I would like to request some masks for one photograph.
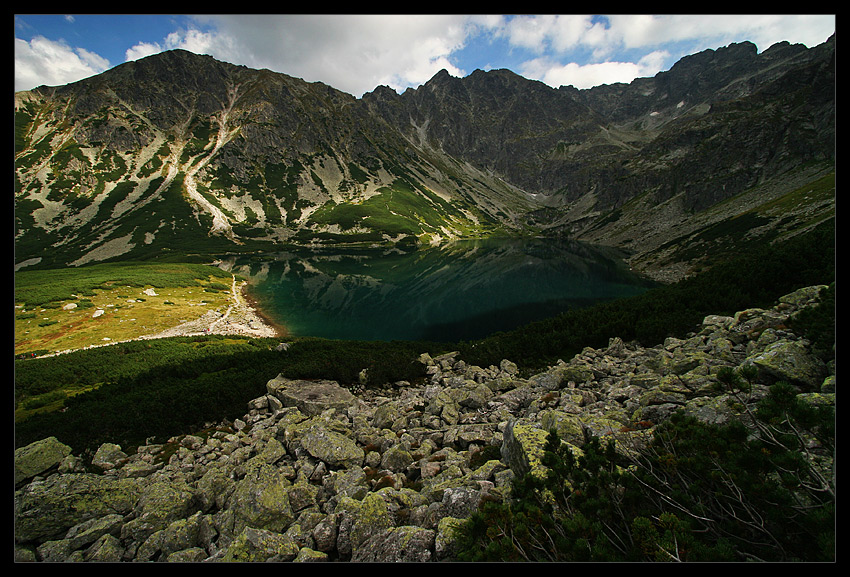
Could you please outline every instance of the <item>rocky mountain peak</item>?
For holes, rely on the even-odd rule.
[[[115,67],[105,73],[67,86],[33,89],[24,100],[16,95],[16,208],[18,261],[67,263],[110,242],[102,258],[158,250],[173,220],[201,247],[223,229],[234,243],[322,242],[357,241],[439,243],[457,237],[490,235],[495,229],[517,234],[532,222],[523,215],[548,211],[549,230],[598,241],[612,212],[646,194],[658,205],[676,198],[678,216],[664,215],[663,222],[677,223],[687,211],[701,211],[785,173],[818,163],[834,164],[834,40],[811,49],[779,44],[758,55],[754,44],[742,43],[689,56],[655,77],[581,90],[566,86],[556,89],[505,70],[476,71],[460,79],[443,70],[423,85],[400,94],[381,86],[359,99],[321,83],[311,83],[279,73],[237,66],[185,51],[169,51]],[[417,216],[390,209],[385,196],[409,191],[420,198]],[[168,203],[169,211],[149,220],[145,206],[185,187],[184,205]],[[630,238],[647,239],[645,225],[639,225]],[[359,205],[354,221],[344,203]],[[601,241],[631,249],[609,235]]]

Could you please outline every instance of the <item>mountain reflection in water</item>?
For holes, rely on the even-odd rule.
[[[573,242],[548,239],[525,240],[480,240],[458,241],[444,247],[405,250],[380,248],[305,248],[286,252],[223,259],[220,266],[252,280],[252,294],[265,314],[288,330],[289,335],[358,340],[428,340],[449,342],[479,338],[497,331],[508,330],[571,309],[591,305],[602,300],[631,296],[646,290],[651,284],[636,275],[611,251]]]

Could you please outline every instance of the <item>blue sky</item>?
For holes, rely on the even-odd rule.
[[[119,64],[165,50],[180,48],[258,69],[266,68],[310,81],[320,81],[359,97],[382,84],[400,91],[423,84],[442,68],[461,78],[478,69],[508,68],[527,78],[539,80],[552,86],[571,85],[582,88],[656,75],[686,55],[743,41],[753,41],[760,51],[781,40],[813,46],[824,42],[835,30],[835,15],[574,15],[372,15],[235,14],[220,15],[79,15],[15,14],[15,90],[26,90],[42,84],[62,85],[91,76]]]

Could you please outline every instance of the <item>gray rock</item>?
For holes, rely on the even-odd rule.
[[[354,553],[351,560],[355,562],[427,562],[432,560],[435,537],[435,531],[412,526],[401,526],[388,528],[379,533],[372,536],[359,546]]]
[[[748,358],[746,362],[755,365],[759,370],[760,377],[771,382],[785,381],[809,390],[818,390],[829,373],[825,364],[816,357],[812,355],[800,341],[779,341],[770,345],[762,352]]]
[[[268,530],[251,527],[245,527],[239,535],[227,549],[222,557],[222,561],[235,562],[282,562],[294,560],[300,550],[298,546],[290,537]]]
[[[120,562],[124,555],[124,550],[118,538],[110,534],[103,534],[84,554],[84,560],[88,562],[96,562],[113,563]]]
[[[49,437],[15,450],[14,457],[14,481],[16,486],[48,471],[59,466],[71,452],[71,448],[54,437]]]
[[[301,445],[309,454],[335,468],[348,468],[362,465],[365,457],[365,452],[357,445],[355,441],[335,431],[329,430],[318,424],[309,429],[307,433],[301,438]]]
[[[40,541],[62,538],[70,528],[83,522],[113,514],[125,515],[131,512],[136,505],[143,490],[134,480],[109,478],[103,475],[85,474],[60,474],[52,475],[42,482],[31,483],[15,494],[15,537],[17,542]]]
[[[64,538],[70,543],[72,550],[80,549],[91,544],[105,534],[110,534],[117,536],[120,532],[124,519],[122,515],[114,514],[94,518],[79,524],[71,528]]]
[[[267,383],[268,393],[279,399],[285,407],[296,407],[304,414],[310,416],[317,415],[330,408],[345,409],[355,400],[351,392],[332,381],[320,381],[290,380],[279,376]]]
[[[119,445],[111,443],[104,443],[97,450],[92,460],[92,464],[106,470],[110,470],[123,464],[128,458],[127,454],[122,451]]]

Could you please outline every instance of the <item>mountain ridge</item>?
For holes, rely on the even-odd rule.
[[[625,238],[610,227],[627,222],[616,214],[642,197],[657,218],[678,218],[670,227],[780,177],[779,196],[834,170],[834,37],[812,49],[780,42],[759,54],[749,42],[687,56],[655,77],[580,91],[573,87],[552,88],[507,70],[477,71],[462,79],[441,71],[423,85],[400,94],[381,86],[359,99],[320,82],[307,82],[281,73],[247,68],[184,51],[171,51],[117,66],[102,74],[62,87],[41,87],[16,95],[16,266],[60,266],[113,259],[163,257],[172,252],[217,252],[259,250],[284,243],[315,244],[342,242],[440,244],[462,237],[554,233],[616,246],[644,256],[660,247],[641,244],[648,229],[634,222]],[[679,207],[662,215],[658,208],[673,201]]]

